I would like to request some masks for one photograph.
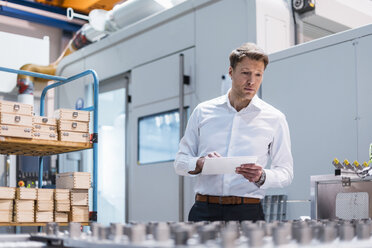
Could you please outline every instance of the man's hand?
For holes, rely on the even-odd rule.
[[[194,171],[190,171],[187,173],[194,175],[201,173],[204,165],[205,159],[205,157],[203,156],[198,159],[196,163],[196,167]],[[207,157],[212,158],[222,157],[221,156],[218,152],[212,152],[208,154]]]
[[[236,168],[236,173],[239,174],[240,174],[245,178],[251,182],[255,183],[256,182],[259,180],[262,174],[262,167],[258,165],[254,164],[243,164]]]

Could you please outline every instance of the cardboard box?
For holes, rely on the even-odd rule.
[[[60,201],[55,201],[55,211],[60,212],[69,212],[70,210],[70,204],[71,206],[70,200],[58,200]]]
[[[34,120],[34,124],[40,125],[43,126],[47,126],[47,127],[51,126],[56,127],[57,125],[57,120],[54,118],[43,116],[34,116],[33,119]],[[55,130],[54,128],[53,130]]]
[[[23,138],[32,139],[32,128],[30,127],[19,126],[5,125],[0,125],[0,136],[14,137]]]
[[[89,122],[90,120],[90,112],[88,111],[79,110],[67,109],[59,109],[55,111],[55,117],[59,120],[69,120],[76,121]]]
[[[66,131],[60,131],[59,133],[58,131],[59,140],[61,141],[70,142],[89,143],[90,141],[90,137],[89,133],[76,132]]]
[[[33,135],[33,139],[42,140],[50,140],[57,141],[58,139],[58,135],[56,131],[47,132],[37,131],[36,132],[34,131]]]
[[[35,221],[38,222],[53,222],[54,220],[54,213],[52,212],[36,212],[35,217]]]
[[[54,215],[54,222],[68,222],[68,213],[60,212],[55,212]]]
[[[56,188],[55,191],[55,200],[58,201],[70,201],[70,190],[68,189],[64,189]]]
[[[28,223],[30,222],[34,222],[35,218],[34,205],[35,201],[33,200],[15,200],[14,211],[14,221],[17,222],[23,223],[24,222]]]
[[[41,188],[37,188],[37,200],[40,201],[53,201],[54,199],[54,189],[47,189]]]
[[[14,210],[15,212],[20,211],[30,211],[34,212],[35,202],[34,200],[20,200],[16,199],[14,202]]]
[[[20,103],[16,102],[4,101],[0,101],[0,112],[5,113],[12,113],[22,115],[28,115],[32,116],[33,112],[33,106],[29,104]]]
[[[88,190],[72,189],[71,192],[71,206],[88,206],[89,202],[89,192]]]
[[[5,125],[14,125],[18,126],[29,127],[31,128],[33,125],[33,120],[32,116],[24,115],[13,114],[7,113],[1,113],[0,111],[0,124]]]
[[[28,211],[22,211],[20,212],[15,212],[14,215],[14,222],[21,223],[33,223],[35,220],[34,212]]]
[[[0,187],[0,199],[15,199],[16,188],[12,187]]]
[[[59,120],[58,123],[58,130],[61,131],[69,131],[78,132],[89,133],[89,123],[87,122],[72,121],[66,120]]]
[[[91,173],[87,172],[67,172],[65,173],[60,173],[56,175],[56,188],[63,189],[89,189],[91,186]]]
[[[39,200],[37,201],[36,202],[36,211],[54,211],[54,203],[53,199],[52,201]]]
[[[6,223],[14,221],[13,220],[13,211],[6,211],[0,210],[0,222]]]
[[[12,213],[13,209],[13,200],[6,200],[0,199],[0,211],[11,211]]]
[[[16,193],[16,199],[25,200],[36,200],[37,198],[37,189],[35,188],[17,188]]]
[[[49,132],[56,133],[57,131],[57,126],[48,125],[36,124],[34,122],[33,127],[33,132]]]
[[[88,206],[71,206],[70,219],[70,221],[75,222],[89,222],[89,210]]]

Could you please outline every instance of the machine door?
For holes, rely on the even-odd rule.
[[[118,222],[123,223],[125,219],[125,153],[126,95],[128,80],[127,74],[122,74],[115,77],[105,80],[100,83],[99,105],[99,139],[98,160],[99,164],[98,169],[98,222],[106,225],[112,222]]]
[[[184,74],[190,76],[192,82],[194,49],[189,49],[138,67],[131,71],[131,82],[129,86],[129,93],[132,99],[129,105],[128,156],[128,221],[178,221],[182,211],[180,197],[183,197],[182,182],[180,187],[179,185],[181,179],[174,171],[173,164],[176,153],[178,149],[180,116],[178,110],[179,104],[180,54],[184,54]],[[185,105],[190,107],[190,95],[192,91],[193,83],[185,87]]]

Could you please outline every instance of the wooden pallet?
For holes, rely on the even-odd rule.
[[[93,145],[89,143],[70,142],[62,141],[37,140],[31,139],[33,140],[28,139],[9,137],[0,136],[0,154],[20,155],[31,156],[45,156],[82,150],[89,149],[93,147]]]

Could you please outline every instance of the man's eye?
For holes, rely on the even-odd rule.
[[[257,77],[261,77],[261,74],[256,74]]]

